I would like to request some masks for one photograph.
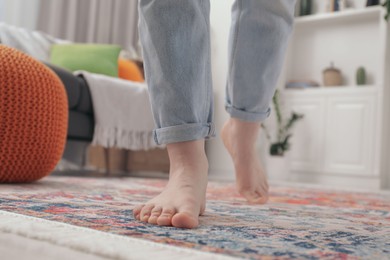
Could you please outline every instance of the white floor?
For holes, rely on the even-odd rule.
[[[3,211],[0,211],[0,259],[3,260],[27,260],[56,259],[60,260],[70,259],[74,260],[127,259],[147,260],[151,259],[168,260],[177,259],[200,260],[226,260],[237,259],[226,256],[198,251],[190,249],[177,247],[129,237],[116,235],[76,226],[22,215]]]
[[[59,260],[79,259],[86,260],[97,260],[108,259],[102,257],[74,250],[66,247],[53,244],[48,242],[25,237],[16,234],[6,233],[0,231],[0,251],[1,259],[6,260],[12,260],[16,259],[21,260],[50,260],[54,259]]]

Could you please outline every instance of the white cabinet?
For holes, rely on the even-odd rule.
[[[304,115],[304,118],[297,124],[291,141],[292,145],[290,153],[291,167],[294,170],[300,170],[321,171],[323,153],[322,149],[323,145],[323,138],[325,127],[325,122],[323,119],[325,116],[325,103],[323,98],[311,98],[289,98],[288,103],[291,110]]]
[[[390,32],[389,23],[384,20],[385,10],[381,5],[358,9],[352,9],[340,12],[317,14],[296,18],[293,34],[289,46],[279,86],[290,109],[305,115],[304,119],[296,124],[291,141],[291,150],[287,153],[290,163],[290,181],[315,183],[325,185],[369,189],[390,188],[390,88]],[[323,71],[332,61],[341,70],[343,81],[341,87],[323,87]],[[302,81],[308,80],[317,82],[321,87],[306,89],[285,89],[286,82],[295,80]],[[366,86],[356,86],[356,71],[361,65],[367,70]]]
[[[371,95],[366,96],[360,95],[350,95],[345,97],[329,96],[327,101],[326,108],[327,109],[326,132],[324,135],[325,150],[324,157],[324,171],[344,174],[357,175],[372,175],[374,171],[372,167],[375,139],[375,126],[377,126],[375,108],[375,96]]]
[[[380,125],[377,109],[379,97],[378,88],[372,86],[359,88],[326,88],[303,90],[285,90],[283,96],[288,109],[305,116],[294,128],[289,155],[291,175],[300,175],[301,179],[322,182],[327,178],[337,181],[334,177],[350,178],[349,184],[354,185],[353,177],[365,178],[378,177],[378,172],[375,163],[375,155],[380,153],[377,130]]]

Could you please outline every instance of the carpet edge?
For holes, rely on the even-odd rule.
[[[0,232],[6,233],[10,233],[29,238],[47,242],[58,245],[67,247],[74,250],[95,255],[101,257],[113,259],[149,259],[153,258],[162,259],[191,259],[195,260],[220,259],[222,260],[237,259],[232,257],[211,253],[203,252],[192,249],[178,247],[154,242],[142,239],[135,238],[117,235],[74,225],[29,216],[11,212],[0,210]]]

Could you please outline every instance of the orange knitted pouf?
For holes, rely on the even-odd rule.
[[[66,139],[68,120],[68,102],[64,86],[58,77],[48,68],[38,61],[14,49],[0,45],[0,183],[32,182],[50,174],[62,156]]]

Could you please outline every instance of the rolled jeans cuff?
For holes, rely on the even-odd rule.
[[[232,106],[228,104],[226,104],[225,107],[226,111],[230,114],[231,117],[240,119],[240,120],[252,122],[261,122],[268,118],[270,116],[271,110],[269,107],[265,112],[255,113],[246,111],[235,108]]]
[[[215,137],[215,127],[214,123],[205,123],[207,124],[199,123],[194,123],[190,124],[186,124],[155,129],[153,133],[156,144],[161,145],[172,143],[190,141],[202,139],[207,139]]]

